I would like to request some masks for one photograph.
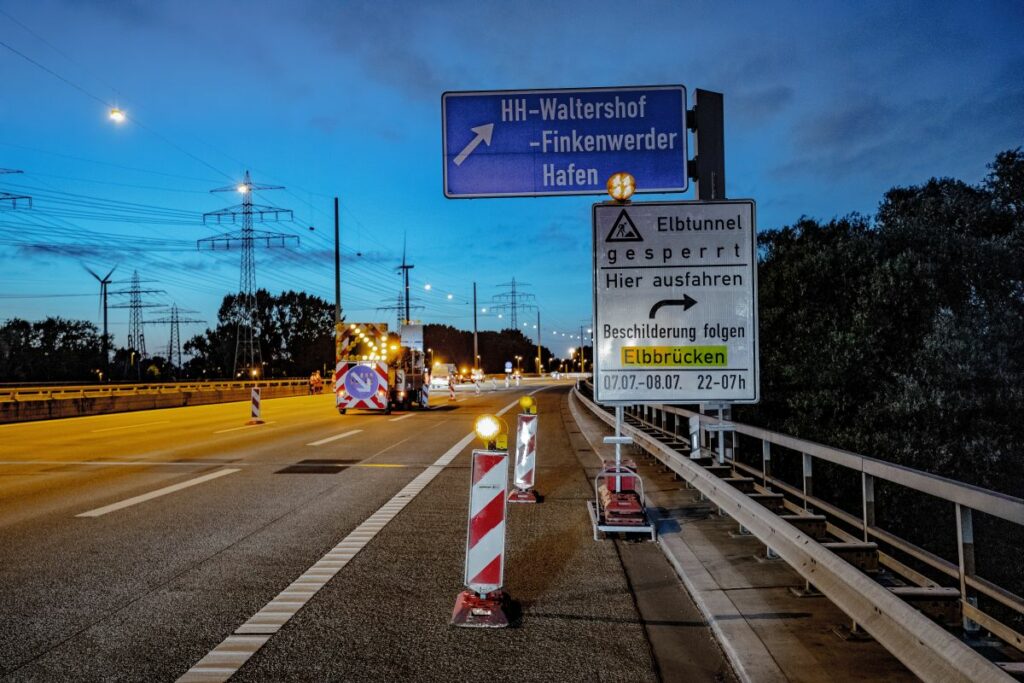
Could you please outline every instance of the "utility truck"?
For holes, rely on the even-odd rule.
[[[420,343],[420,349],[403,345],[402,335],[389,333],[387,323],[338,323],[335,328],[336,366],[334,377],[334,386],[337,410],[343,415],[350,409],[372,410],[390,414],[393,408],[429,407],[429,375],[425,367],[425,357]]]

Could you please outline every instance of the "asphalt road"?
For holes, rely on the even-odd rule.
[[[636,593],[644,576],[630,575],[619,544],[593,542],[583,504],[590,486],[564,422],[565,383],[537,394],[541,407],[538,488],[545,496],[542,505],[509,507],[506,585],[521,614],[516,628],[499,631],[452,629],[447,623],[462,580],[468,486],[468,435],[477,414],[501,410],[539,385],[440,400],[430,412],[336,414],[331,395],[264,400],[264,425],[246,426],[248,405],[236,403],[0,426],[0,677],[4,680],[95,680],[174,681],[191,670],[193,679],[274,680],[672,680],[660,667]],[[334,571],[271,634],[239,637],[235,632],[292,586],[326,570]],[[664,567],[645,550],[659,575],[657,590],[665,591]],[[387,524],[378,523],[379,514],[398,512]],[[344,549],[358,540],[358,555]],[[678,621],[693,627],[693,614]]]

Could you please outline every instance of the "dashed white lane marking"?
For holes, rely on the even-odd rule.
[[[165,420],[166,421],[161,421],[145,423],[116,427],[98,429],[90,430],[94,433],[130,429],[134,428],[151,426],[154,425],[167,424],[171,421]]]
[[[398,417],[390,418],[389,421],[392,422],[398,421],[409,418],[414,416],[414,413],[409,413]]]
[[[236,468],[220,469],[205,475],[147,493],[99,508],[75,515],[77,517],[97,517],[187,488],[242,470]]]
[[[245,425],[238,427],[220,430],[213,432],[215,434],[220,434],[224,433],[237,431],[242,430],[252,429],[258,427],[268,424],[274,424],[276,421],[268,421],[263,423],[251,425]]]
[[[362,432],[364,430],[356,429],[319,440],[307,444],[307,446],[318,446],[354,435]]]
[[[404,509],[476,436],[471,432],[459,441],[341,541],[303,574],[178,679],[178,683],[195,683],[226,682],[274,634],[278,632],[300,609],[376,536],[381,529]],[[519,404],[517,400],[499,410],[498,417]],[[546,386],[529,393],[535,394]]]

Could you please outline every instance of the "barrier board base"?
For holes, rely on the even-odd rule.
[[[506,610],[509,597],[502,591],[494,591],[482,599],[475,591],[465,590],[458,595],[449,625],[460,627],[491,628],[508,628],[509,622]]]
[[[534,490],[530,489],[515,489],[509,494],[508,502],[513,503],[539,503],[538,496]]]
[[[266,422],[261,419],[251,419],[244,424],[249,425],[256,425],[263,424]]]
[[[638,534],[649,536],[651,541],[657,541],[657,530],[644,509],[642,521],[636,525],[625,525],[609,524],[599,510],[597,504],[593,501],[587,501],[588,512],[591,519],[594,535],[594,540],[602,540],[605,533]]]

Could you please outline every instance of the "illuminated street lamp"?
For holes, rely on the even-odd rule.
[[[114,107],[109,110],[109,119],[114,122],[118,124],[124,123],[127,117],[124,111],[117,107]]]

